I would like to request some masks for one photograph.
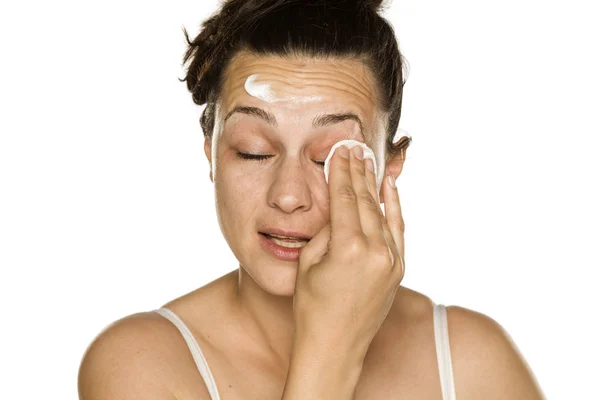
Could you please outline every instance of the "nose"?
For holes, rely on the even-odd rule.
[[[292,213],[298,210],[309,210],[312,204],[311,186],[315,188],[315,184],[311,180],[311,175],[306,165],[302,165],[298,160],[289,160],[283,162],[276,172],[268,193],[268,201],[270,206],[278,208],[287,213]]]

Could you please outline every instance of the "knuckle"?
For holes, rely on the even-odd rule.
[[[386,270],[391,269],[394,265],[396,261],[397,257],[390,253],[391,252],[389,248],[386,243],[378,244],[375,250],[375,258],[377,261],[377,265]],[[392,262],[392,258],[390,256],[394,257],[394,262]]]
[[[363,253],[365,249],[365,247],[362,239],[358,237],[353,237],[348,240],[345,244],[345,251],[347,255],[348,255],[350,259],[356,259],[356,257]]]
[[[399,220],[391,219],[388,222],[388,224],[392,230],[398,230],[402,233],[406,232],[405,231],[405,226],[404,221],[402,217],[400,217]]]
[[[351,166],[341,158],[338,158],[337,163],[338,164],[338,168],[346,173],[350,174]]]
[[[404,278],[405,274],[404,261],[398,257],[399,261],[395,263],[394,276],[395,280],[399,282],[401,282]]]
[[[353,160],[355,161],[351,167],[361,174],[364,173],[365,168],[364,161],[365,160]]]
[[[404,277],[405,269],[405,265],[404,258],[400,255],[396,255],[395,258],[393,267],[394,275],[398,281],[401,281]]]
[[[365,204],[369,209],[374,209],[372,210],[378,209],[379,211],[379,206],[370,193],[365,193],[367,194],[361,194],[359,197],[361,202]]]
[[[346,185],[342,185],[337,189],[337,193],[340,198],[344,201],[352,202],[356,202],[357,196],[352,186]]]

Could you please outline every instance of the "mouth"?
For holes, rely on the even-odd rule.
[[[288,237],[273,235],[261,232],[258,232],[262,235],[276,244],[283,247],[290,248],[299,248],[304,247],[308,243],[309,239],[304,239]]]

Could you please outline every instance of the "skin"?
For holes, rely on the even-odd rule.
[[[225,86],[218,104],[213,138],[204,145],[215,193],[215,203],[219,223],[225,238],[239,261],[239,268],[164,305],[176,313],[190,328],[210,366],[223,400],[281,398],[289,367],[293,335],[292,301],[295,285],[297,263],[276,261],[258,245],[258,231],[270,226],[302,231],[313,237],[329,220],[329,194],[322,167],[313,162],[324,160],[333,144],[343,139],[363,140],[374,152],[380,168],[397,178],[401,173],[405,154],[390,155],[384,152],[385,116],[377,107],[375,84],[368,69],[355,60],[324,60],[270,57],[241,54],[233,60],[225,76]],[[168,320],[153,311],[128,316],[111,324],[88,346],[81,363],[78,379],[80,400],[126,399],[210,399],[209,394],[180,332]],[[433,329],[433,303],[427,296],[399,285],[391,310],[367,350],[356,392],[355,399],[386,399],[396,396],[412,399],[440,400],[441,391]],[[502,326],[486,315],[459,306],[447,306],[448,330],[457,399],[465,400],[545,399],[535,377],[514,343]],[[270,84],[276,98],[289,100],[269,103],[251,96],[244,89],[245,78],[255,73]],[[318,114],[352,112],[360,116],[366,139],[361,138],[356,122],[349,120],[315,130],[311,120]],[[234,113],[225,121],[227,114],[237,106],[256,107],[270,113],[277,121],[276,127],[253,115]],[[263,161],[238,159],[236,152],[274,155]],[[392,196],[384,183],[378,196],[390,204]],[[305,96],[322,98],[316,102],[297,101]]]
[[[266,227],[277,227],[305,232],[313,237],[329,220],[329,194],[322,167],[313,162],[325,160],[333,144],[342,139],[353,139],[366,143],[379,161],[389,157],[384,152],[386,115],[377,108],[375,85],[371,72],[359,61],[302,59],[258,56],[250,54],[241,54],[233,60],[228,69],[221,98],[216,108],[216,122],[212,141],[205,141],[205,153],[211,167],[210,178],[214,185],[218,220],[224,236],[240,264],[237,284],[233,288],[231,309],[245,325],[247,333],[258,346],[269,349],[284,365],[288,363],[293,337],[292,297],[294,293],[297,263],[281,262],[264,252],[258,243],[258,232]],[[244,88],[247,77],[259,73],[257,82],[268,82],[278,101],[268,102],[252,96]],[[355,113],[362,121],[364,140],[357,122],[350,120],[315,129],[312,125],[313,117],[323,114]],[[277,127],[254,115],[237,112],[225,119],[235,107],[257,107],[271,114],[277,120]],[[377,161],[381,169],[397,178],[401,172],[403,163],[402,153],[384,162]],[[235,152],[275,156],[263,161],[239,159]],[[314,99],[308,103],[304,98]]]

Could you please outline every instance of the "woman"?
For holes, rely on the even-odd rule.
[[[404,64],[392,28],[379,14],[380,1],[320,0],[229,0],[205,23],[199,35],[190,43],[183,62],[189,62],[185,80],[196,104],[207,104],[201,119],[220,229],[240,264],[238,269],[151,312],[132,315],[113,323],[96,338],[84,356],[79,375],[80,399],[300,399],[388,399],[543,399],[532,373],[503,328],[489,317],[464,308],[439,306],[424,295],[399,285],[404,277],[404,225],[395,181],[401,173],[410,139],[394,140],[401,112]],[[385,216],[378,204],[384,203]]]

